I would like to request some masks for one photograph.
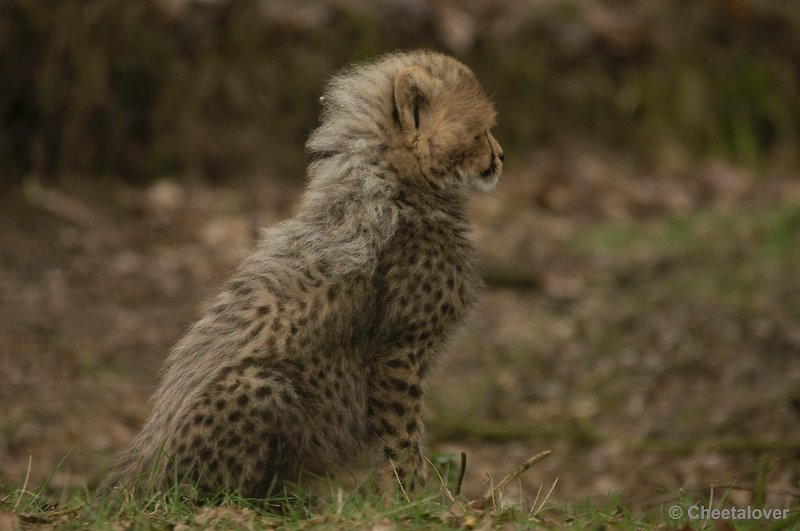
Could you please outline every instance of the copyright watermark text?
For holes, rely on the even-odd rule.
[[[674,505],[669,508],[667,512],[670,518],[675,519],[680,519],[685,515],[691,520],[744,520],[785,519],[788,517],[789,509],[767,509],[747,507],[709,508],[699,505],[694,505],[690,506],[686,509],[678,505]]]

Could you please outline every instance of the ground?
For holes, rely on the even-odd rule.
[[[476,196],[473,206],[476,242],[484,256],[488,286],[477,313],[434,378],[428,418],[433,461],[450,462],[463,450],[469,456],[464,491],[473,498],[531,455],[547,449],[553,453],[505,489],[505,500],[530,506],[539,491],[550,494],[548,503],[570,504],[613,497],[639,510],[694,492],[701,497],[725,490],[728,505],[746,505],[765,494],[768,507],[797,507],[800,502],[800,192],[797,176],[779,169],[757,172],[710,160],[687,170],[647,170],[603,154],[568,157],[536,153],[513,165],[495,192]],[[272,174],[216,187],[200,181],[167,179],[139,188],[78,176],[45,187],[32,181],[0,198],[0,482],[9,488],[40,484],[55,470],[47,492],[56,500],[95,486],[113,459],[142,425],[164,356],[252,245],[259,228],[291,216],[302,185]]]

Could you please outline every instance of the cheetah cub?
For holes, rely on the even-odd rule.
[[[475,303],[481,283],[466,216],[470,189],[491,189],[500,176],[504,154],[491,132],[496,112],[470,69],[454,59],[435,52],[419,51],[390,55],[348,68],[332,79],[322,99],[322,121],[306,144],[311,157],[309,180],[296,217],[264,231],[255,251],[245,260],[206,313],[179,342],[166,361],[149,420],[117,462],[101,488],[145,486],[158,489],[178,483],[197,486],[202,494],[234,489],[249,497],[262,497],[307,472],[325,477],[372,453],[378,460],[377,483],[386,496],[401,486],[407,493],[425,485],[426,473],[422,404],[428,370]]]

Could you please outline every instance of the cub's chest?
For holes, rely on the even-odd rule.
[[[416,220],[401,224],[382,254],[377,274],[381,277],[385,295],[382,302],[389,307],[396,320],[413,321],[427,316],[436,319],[444,326],[461,319],[475,300],[479,283],[473,247],[467,236],[467,227],[454,224],[438,223],[428,220]]]

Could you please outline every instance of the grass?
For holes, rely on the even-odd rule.
[[[718,306],[747,314],[752,313],[753,301],[764,292],[777,300],[787,300],[785,307],[789,314],[798,315],[797,304],[791,302],[793,297],[784,295],[797,289],[793,280],[785,282],[800,265],[800,257],[796,243],[800,235],[800,203],[790,203],[742,212],[700,212],[674,216],[651,223],[613,224],[587,231],[578,238],[576,244],[577,254],[587,253],[612,259],[616,262],[615,275],[622,278],[645,271],[658,277],[659,281],[652,291],[653,296],[661,300],[712,301]]]
[[[691,518],[691,507],[732,508],[727,495],[738,487],[731,485],[718,490],[681,492],[674,496],[666,495],[656,502],[638,509],[627,506],[619,495],[575,504],[564,504],[550,498],[556,485],[543,486],[530,499],[503,500],[503,488],[550,452],[545,452],[528,460],[480,497],[472,501],[454,494],[459,486],[452,468],[455,458],[446,454],[435,457],[433,487],[416,498],[384,502],[377,496],[368,479],[348,491],[329,481],[323,493],[283,494],[267,500],[246,499],[234,493],[220,495],[201,504],[184,496],[181,488],[134,498],[130,493],[116,492],[96,500],[88,490],[58,502],[53,501],[58,494],[48,488],[49,480],[36,488],[0,486],[0,530],[42,527],[66,529],[249,529],[501,529],[531,528],[618,529],[702,529],[716,526],[722,529],[793,529],[800,525],[800,506],[769,519],[729,519],[724,524],[710,518]],[[767,491],[764,483],[760,482],[752,491],[752,508],[764,508]],[[760,465],[764,476],[769,471],[769,460],[765,458]]]

